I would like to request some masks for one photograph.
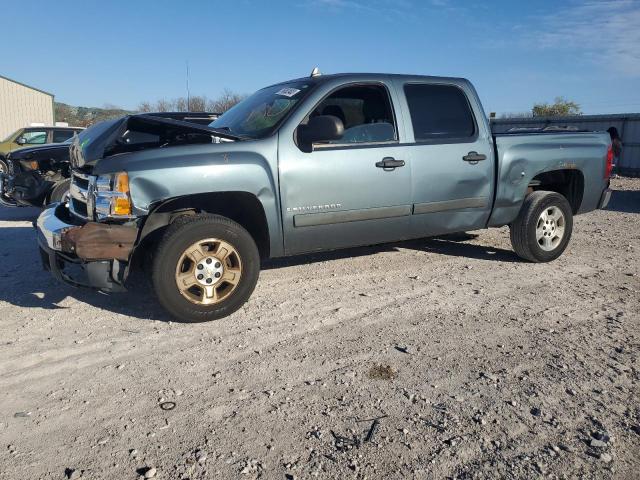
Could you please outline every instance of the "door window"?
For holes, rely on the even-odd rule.
[[[416,143],[424,141],[431,142],[440,140],[467,139],[475,136],[476,132],[474,117],[467,99],[464,93],[460,88],[450,85],[428,84],[405,84],[404,90],[409,108]]]
[[[53,133],[53,143],[62,143],[64,142],[73,136],[75,132],[72,130],[54,130]]]
[[[32,145],[43,144],[47,143],[47,131],[26,131],[20,136],[25,139],[25,143]]]
[[[397,140],[396,129],[390,99],[386,88],[380,85],[354,85],[339,89],[328,96],[312,111],[304,123],[311,117],[322,115],[332,115],[340,119],[344,125],[344,136],[340,139],[323,143],[327,144],[356,144],[389,142]]]

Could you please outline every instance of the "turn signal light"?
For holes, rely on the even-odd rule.
[[[113,212],[116,215],[130,215],[132,211],[132,207],[129,192],[129,178],[127,172],[119,172],[114,179],[114,191],[124,194],[121,196],[114,197]]]
[[[94,217],[98,220],[110,218],[119,218],[131,216],[133,211],[133,205],[130,194],[129,181],[129,175],[125,172],[119,172],[119,173],[103,175],[96,177],[93,184],[93,208],[95,213]]]
[[[116,175],[115,182],[115,186],[114,190],[118,192],[125,193],[129,193],[129,178],[127,172],[121,172]]]

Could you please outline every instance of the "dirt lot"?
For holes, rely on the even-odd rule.
[[[1,271],[0,276],[0,479],[135,479],[144,474],[162,479],[239,478],[640,478],[640,295],[640,180],[617,179],[611,209],[578,217],[569,250],[553,264],[521,263],[510,249],[507,229],[477,232],[473,235],[434,239],[279,261],[266,266],[251,302],[233,316],[211,324],[185,325],[170,322],[142,280],[131,293],[108,296],[61,286],[41,271],[30,223],[38,212],[26,209],[0,210]]]

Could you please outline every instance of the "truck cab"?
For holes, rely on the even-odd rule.
[[[476,91],[467,79],[383,74],[314,75],[263,88],[205,127],[138,114],[107,123],[81,134],[69,149],[73,168],[69,202],[45,210],[38,220],[39,242],[45,267],[64,282],[111,291],[122,290],[137,255],[150,253],[152,281],[160,303],[175,317],[184,321],[209,321],[229,315],[246,303],[257,281],[262,259],[509,225],[515,252],[527,261],[546,262],[557,258],[568,245],[575,215],[606,206],[612,157],[608,133],[576,132],[493,135]],[[129,144],[125,137],[133,132],[146,138],[143,143]]]

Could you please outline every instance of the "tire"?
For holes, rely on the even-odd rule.
[[[517,255],[526,260],[533,262],[549,262],[559,257],[567,247],[572,233],[573,221],[572,209],[565,197],[555,192],[543,191],[535,191],[526,197],[519,214],[515,221],[510,226],[510,237],[513,248]]]
[[[8,175],[9,171],[8,165],[6,161],[3,157],[0,157],[0,173],[2,173],[6,175]]]
[[[228,218],[216,215],[203,214],[182,217],[168,227],[155,252],[152,264],[152,283],[159,301],[166,310],[179,321],[191,323],[205,322],[219,319],[230,315],[240,308],[250,297],[256,285],[260,269],[260,256],[256,245],[250,234],[241,226]],[[225,252],[232,252],[225,256]]]
[[[68,194],[70,188],[71,180],[67,179],[55,185],[49,196],[48,204],[53,203],[61,202],[65,200],[65,198]]]

